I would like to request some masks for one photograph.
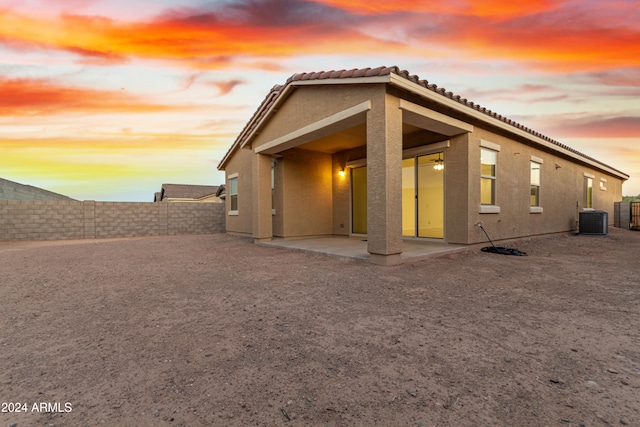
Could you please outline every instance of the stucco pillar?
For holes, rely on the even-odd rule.
[[[272,225],[272,208],[271,185],[271,156],[260,154],[252,154],[252,184],[253,188],[252,201],[253,231],[254,242],[268,241],[272,239],[273,234]]]
[[[402,115],[397,98],[386,94],[372,102],[372,108],[367,114],[367,190],[368,204],[367,208],[368,222],[367,229],[368,249],[373,263],[387,265],[401,263],[402,243]]]

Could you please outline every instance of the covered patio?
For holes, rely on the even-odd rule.
[[[451,154],[452,164],[460,163],[469,132],[473,131],[473,126],[406,100],[388,96],[382,88],[369,88],[368,92],[357,94],[367,100],[345,108],[335,106],[335,97],[329,98],[323,107],[306,112],[310,105],[322,104],[319,93],[307,100],[300,91],[289,101],[297,108],[289,113],[283,105],[278,117],[274,117],[272,126],[290,130],[282,136],[280,131],[271,136],[268,127],[261,135],[265,142],[253,144],[252,178],[254,215],[253,234],[256,243],[265,243],[280,236],[286,239],[307,236],[350,236],[352,241],[346,247],[343,238],[338,238],[339,245],[329,244],[328,253],[344,253],[349,257],[380,264],[399,264],[410,258],[432,252],[434,248],[450,250],[447,245],[433,242],[424,246],[413,243],[403,244],[403,236],[426,237],[448,240],[445,235],[445,200],[443,172],[439,172],[440,186],[427,189],[425,179],[416,177],[415,159],[430,156],[443,162],[446,153]],[[305,243],[306,249],[322,252],[329,240]],[[305,117],[305,123],[279,124],[282,117]],[[420,217],[416,217],[418,193],[426,199]],[[413,190],[403,188],[407,172],[411,175]],[[427,197],[431,198],[431,217],[423,218],[426,214]],[[440,229],[438,233],[424,234],[422,228]],[[459,143],[455,154],[449,149],[452,144]],[[418,220],[425,224],[418,231]],[[411,191],[416,194],[402,194]]]
[[[260,245],[323,255],[335,258],[370,263],[371,254],[367,251],[367,237],[327,236],[313,238],[293,239],[274,238],[273,240],[259,243]],[[431,240],[403,239],[403,251],[400,255],[401,263],[420,260],[428,258],[462,251],[469,248],[469,245],[458,245],[448,244],[442,241]]]

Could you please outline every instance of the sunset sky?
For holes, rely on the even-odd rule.
[[[153,0],[0,0],[0,178],[37,186],[81,200],[150,201],[163,183],[220,185],[225,179],[215,166],[273,85],[284,83],[292,73],[395,65],[546,135],[632,176],[623,186],[623,195],[640,195],[640,2],[636,0],[535,0],[524,2],[509,0],[312,0]]]

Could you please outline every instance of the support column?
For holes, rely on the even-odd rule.
[[[272,217],[271,176],[271,156],[262,154],[252,154],[252,185],[253,189],[252,200],[253,232],[254,243],[258,243],[264,241],[269,241],[273,238],[272,223]]]
[[[367,114],[367,188],[368,204],[367,208],[368,220],[367,232],[368,236],[368,251],[371,256],[371,262],[378,264],[387,265],[397,264],[401,262],[402,245],[402,112],[399,108],[399,100],[385,93],[374,100],[372,108]]]

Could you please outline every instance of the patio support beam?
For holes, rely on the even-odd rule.
[[[341,131],[362,123],[364,114],[370,109],[371,101],[365,101],[359,104],[312,123],[286,135],[270,141],[254,149],[255,153],[271,154],[275,154],[301,145],[306,143]]]
[[[252,196],[253,234],[254,242],[257,243],[271,240],[273,236],[272,223],[272,217],[271,176],[271,156],[261,154],[252,155],[252,180],[253,192]]]
[[[402,201],[402,111],[399,107],[399,99],[382,92],[375,100],[367,116],[367,195],[368,199],[367,214],[368,251],[373,263],[385,265],[401,264],[402,242],[402,217],[401,213]]]

